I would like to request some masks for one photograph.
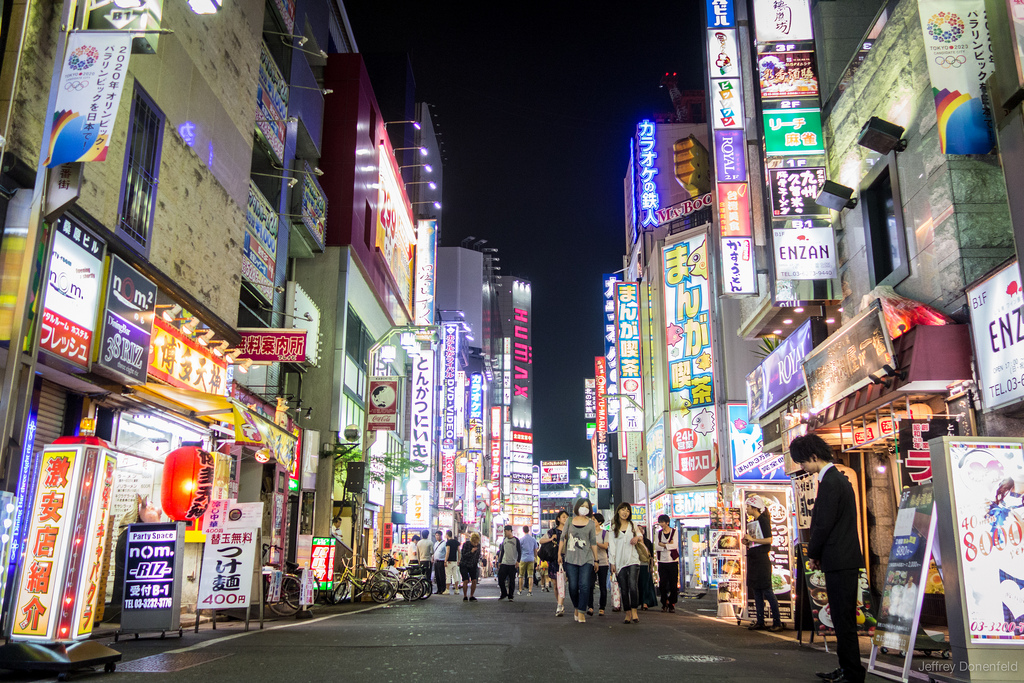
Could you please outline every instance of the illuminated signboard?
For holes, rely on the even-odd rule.
[[[451,508],[451,502],[454,497],[455,489],[455,451],[442,449],[441,452],[442,477],[442,488],[446,505]]]
[[[76,547],[80,548],[82,565],[79,576],[69,575],[69,579],[78,581],[77,597],[71,624],[77,638],[84,638],[91,634],[97,606],[106,597],[99,594],[106,538],[110,529],[108,522],[112,504],[114,479],[117,462],[116,455],[106,450],[98,453],[95,461],[87,460],[82,503],[88,503],[88,514],[84,526],[85,540],[76,539]],[[87,458],[91,458],[95,449],[88,449]],[[61,634],[66,634],[62,618]],[[91,490],[91,500],[85,498]]]
[[[1018,262],[1014,260],[992,275],[977,283],[967,290],[972,326],[972,332],[979,385],[983,406],[988,410],[1019,401],[1024,395],[1024,382],[1019,381],[1020,373],[1017,368],[1020,357],[1020,347],[1016,345],[1023,320],[1024,290],[1021,286],[1021,278]]]
[[[702,519],[709,518],[711,509],[715,508],[717,504],[717,489],[696,491],[686,491],[674,493],[671,500],[671,516],[680,519]]]
[[[763,116],[766,152],[769,156],[808,155],[820,155],[825,153],[820,109],[777,109],[764,111]]]
[[[801,361],[813,348],[811,321],[808,320],[797,328],[792,334],[780,343],[746,379],[749,413],[755,420],[804,387]]]
[[[610,456],[606,434],[599,431],[594,434],[596,446],[597,462],[597,489],[610,489],[610,463],[609,465]]]
[[[532,428],[532,381],[533,377],[532,318],[532,296],[530,283],[516,279],[512,284],[513,328],[512,353],[512,382],[511,415],[513,427],[528,429]]]
[[[377,431],[381,430],[388,431],[398,429],[398,423],[399,377],[378,376],[380,377],[369,377],[368,388],[370,400],[367,405],[366,416],[367,430]]]
[[[177,328],[157,316],[154,320],[152,339],[149,354],[148,374],[175,387],[222,395],[227,395],[226,370],[227,364],[224,358],[219,358],[196,341],[186,336]]]
[[[441,447],[445,449],[455,449],[457,411],[456,404],[456,388],[458,361],[458,348],[459,326],[455,324],[443,324],[442,329],[443,375],[444,404],[443,414]]]
[[[620,279],[618,275],[606,274],[603,278],[605,361],[604,371],[605,383],[605,394],[618,394],[618,363],[616,338],[615,285]],[[613,433],[618,431],[618,402],[613,402],[610,406],[605,402],[606,419],[604,422],[607,428],[600,430],[606,432]]]
[[[309,568],[312,573],[318,590],[329,590],[333,587],[334,565],[336,547],[334,537],[313,537]]]
[[[104,312],[101,324],[96,364],[132,384],[144,384],[146,380],[148,353],[151,341],[153,315],[155,311],[157,285],[115,255],[110,257]]]
[[[432,447],[434,439],[434,401],[435,389],[434,366],[434,354],[428,350],[412,357],[412,364],[410,418],[410,458],[413,464],[410,478],[423,481],[430,479],[430,468],[432,460]]]
[[[301,220],[320,249],[324,249],[325,243],[327,204],[326,199],[313,170],[308,163],[304,161],[305,172],[302,180],[303,186],[301,201]]]
[[[744,404],[728,403],[727,409],[732,468],[734,481],[790,481],[785,471],[783,453],[763,453],[763,441],[761,428],[756,420],[750,420],[748,406]]]
[[[714,78],[740,78],[737,34],[735,29],[708,30],[708,53],[712,60],[711,73]]]
[[[656,142],[655,137],[656,128],[654,122],[645,119],[637,125],[636,134],[636,158],[637,172],[636,189],[638,196],[638,213],[640,228],[653,227],[657,226],[658,222],[655,214],[660,207],[660,200],[655,178],[658,173],[655,163],[658,155],[655,149]]]
[[[261,47],[258,75],[256,128],[269,146],[278,164],[283,164],[285,144],[287,133],[287,108],[289,97],[288,85],[277,66],[265,42]]]
[[[385,146],[381,145],[378,150],[379,180],[375,246],[380,252],[390,272],[398,286],[397,294],[407,311],[412,311],[413,278],[413,249],[416,239],[412,221],[411,210],[393,161]]]
[[[49,278],[45,293],[39,349],[88,370],[91,360],[93,339],[96,329],[97,312],[100,300],[105,244],[78,225],[63,217],[58,220],[53,236]]]
[[[279,225],[279,214],[251,180],[250,180],[243,248],[242,277],[253,285],[255,289],[266,302],[273,302],[276,273],[277,241]]]
[[[742,91],[739,79],[721,79],[711,78],[713,128],[717,130],[722,129],[742,129],[744,122],[742,99]]]
[[[716,166],[716,179],[719,183],[746,182],[747,178],[747,170],[745,158],[745,147],[744,132],[740,130],[719,130],[714,132],[714,146]]]
[[[709,28],[731,28],[735,27],[735,17],[733,4],[733,0],[706,0],[707,19]]]
[[[664,248],[667,359],[671,411],[667,438],[671,455],[665,466],[671,471],[672,486],[688,486],[715,482],[716,456],[716,420],[712,332],[713,324],[710,307],[711,279],[707,259],[707,232],[701,232]]]
[[[414,307],[414,324],[419,325],[432,325],[434,321],[436,265],[436,247],[437,219],[424,219],[417,222],[415,286]]]
[[[785,279],[828,279],[837,277],[836,258],[834,240],[834,233],[831,227],[822,228],[790,229],[773,229],[773,248],[776,276]]]
[[[770,188],[771,192],[773,217],[828,216],[828,209],[817,204],[815,200],[820,193],[826,180],[826,170],[822,167],[802,167],[798,168],[777,168],[768,170]]]
[[[756,39],[758,43],[793,41],[813,41],[813,31],[809,0],[754,0],[754,17],[756,24]]]
[[[665,433],[664,416],[661,416],[647,433],[647,484],[649,496],[654,496],[664,491],[667,485],[666,479],[665,446]]]
[[[162,629],[177,628],[180,621],[180,599],[181,595],[185,527],[184,523],[174,522],[170,523],[136,523],[128,526],[125,558],[121,620],[121,628],[125,630]]]
[[[569,460],[563,460],[561,461],[542,461],[540,464],[540,483],[545,485],[552,484],[567,484],[569,481]]]
[[[723,236],[732,237],[751,237],[751,226],[749,196],[747,183],[719,183],[717,187],[719,203],[719,209],[721,232]]]
[[[469,419],[483,420],[483,375],[476,373],[470,376],[470,406]]]
[[[471,459],[466,463],[465,485],[463,513],[466,522],[471,524],[477,522],[476,497],[477,467],[476,461]]]
[[[616,287],[617,334],[619,369],[619,388],[621,393],[630,397],[640,406],[638,407],[625,400],[620,401],[620,430],[631,432],[641,431],[644,426],[640,341],[639,286],[635,283],[618,283]]]
[[[792,45],[781,45],[769,52],[760,53],[758,57],[761,97],[765,99],[792,99],[819,96],[818,82],[816,77],[813,51],[787,51],[787,47],[792,48]]]
[[[584,419],[588,420],[592,420],[596,419],[596,379],[589,378],[584,380],[585,386],[585,412]]]
[[[597,430],[603,433],[608,432],[608,418],[607,401],[605,397],[607,387],[606,378],[606,360],[599,356],[595,358],[595,366],[596,408]]]

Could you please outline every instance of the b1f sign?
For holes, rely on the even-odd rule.
[[[967,290],[971,310],[972,334],[984,408],[988,411],[1024,399],[1024,363],[1020,344],[1024,336],[1024,316],[1021,277],[1018,264],[1016,260],[982,282]]]
[[[809,228],[805,229],[773,229],[773,243],[776,277],[782,279],[806,280],[823,279],[831,279],[837,277],[835,254],[834,235],[832,228]]]

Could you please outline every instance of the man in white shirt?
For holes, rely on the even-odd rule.
[[[443,595],[447,593],[446,589],[445,568],[445,560],[447,548],[441,531],[437,530],[434,534],[434,539],[431,556],[438,595]]]

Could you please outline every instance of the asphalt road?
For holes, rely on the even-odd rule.
[[[498,590],[492,578],[478,588],[479,602],[464,602],[460,597],[436,595],[414,604],[398,602],[384,607],[362,604],[333,608],[318,607],[314,619],[271,622],[264,631],[243,632],[239,624],[221,625],[214,632],[205,624],[198,635],[188,631],[182,639],[105,641],[125,656],[114,675],[77,673],[72,680],[162,683],[242,681],[415,681],[419,682],[475,680],[508,681],[552,681],[687,680],[751,682],[816,680],[814,672],[835,669],[836,656],[795,641],[792,634],[753,632],[713,617],[711,600],[681,602],[678,613],[641,612],[639,625],[623,625],[621,615],[609,611],[606,617],[591,617],[586,624],[576,624],[569,609],[565,617],[554,617],[554,594],[539,592],[509,602],[497,600]],[[0,678],[17,681],[44,680],[36,676],[6,674]]]

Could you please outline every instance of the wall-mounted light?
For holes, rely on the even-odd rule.
[[[857,199],[853,197],[853,189],[847,187],[834,182],[826,180],[819,195],[815,198],[815,203],[821,206],[840,212],[847,208],[851,209],[857,206]]]
[[[202,331],[197,333],[195,337],[196,341],[202,346],[208,346],[211,340],[215,333],[213,329],[206,329]]]
[[[162,314],[163,319],[172,324],[182,312],[182,308],[180,305],[174,304],[172,305],[158,305],[157,308],[165,308]]]
[[[404,121],[396,121],[388,122],[384,123],[385,131],[388,125],[411,124],[416,130],[420,130],[422,126],[421,126],[420,122],[412,120],[406,120]]]
[[[219,10],[222,5],[222,0],[189,0],[188,3],[190,8],[197,14],[201,15],[214,14]]]
[[[413,147],[409,147],[397,148],[392,151],[397,152],[409,150],[419,150],[422,156],[428,156],[428,148],[424,146],[415,146]]]
[[[400,171],[404,169],[409,168],[423,167],[427,173],[432,173],[433,170],[431,164],[414,164],[410,165],[400,166],[398,170]]]
[[[873,116],[865,124],[861,130],[857,141],[859,145],[883,155],[887,155],[891,151],[902,152],[906,150],[908,143],[902,138],[905,128]]]
[[[219,358],[224,357],[226,350],[229,345],[227,341],[221,340],[212,343],[210,347],[212,352],[215,356]]]
[[[432,204],[435,209],[441,209],[441,203],[438,201],[424,201],[420,202],[413,202],[412,204],[413,206],[421,204]]]
[[[225,357],[228,363],[234,364],[242,353],[242,349],[231,349],[225,353]]]
[[[254,361],[248,358],[234,363],[235,370],[244,374],[246,374]]]
[[[180,328],[183,333],[190,336],[194,334],[200,322],[198,318],[194,316],[190,316],[184,323]]]

